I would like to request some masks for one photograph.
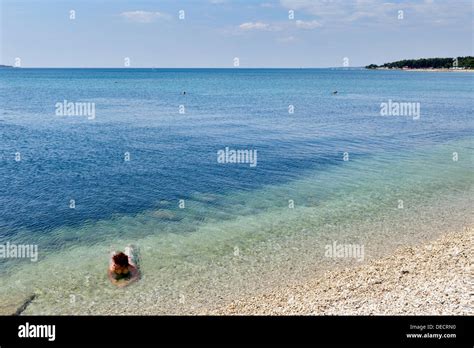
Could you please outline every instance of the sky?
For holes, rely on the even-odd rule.
[[[194,67],[233,68],[237,63],[240,68],[281,67],[355,67],[413,58],[432,57],[449,57],[473,55],[473,0],[212,0],[35,0],[0,0],[0,64],[27,67]]]

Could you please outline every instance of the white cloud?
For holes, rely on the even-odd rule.
[[[296,20],[296,27],[302,29],[313,29],[323,26],[318,21],[314,20],[310,21]]]
[[[170,19],[171,17],[170,15],[160,12],[154,12],[138,10],[134,11],[122,12],[120,15],[128,20],[135,22],[144,23],[149,23],[154,21],[157,19]]]
[[[239,25],[239,29],[245,31],[255,30],[270,31],[278,30],[278,27],[272,26],[269,24],[261,22],[247,22]]]

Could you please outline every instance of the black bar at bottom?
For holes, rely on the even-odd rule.
[[[120,345],[129,343],[133,346],[144,345],[173,345],[177,344],[204,345],[216,344],[220,345],[237,344],[255,345],[274,344],[293,346],[297,344],[348,345],[396,345],[423,346],[446,345],[451,347],[462,346],[473,346],[474,317],[460,316],[319,316],[304,317],[290,316],[282,317],[244,316],[218,317],[196,316],[191,317],[175,316],[80,316],[76,317],[54,316],[0,316],[0,348],[31,345],[35,346],[82,345]],[[53,327],[44,325],[54,325],[54,341],[53,338]]]

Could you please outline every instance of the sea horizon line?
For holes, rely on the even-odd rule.
[[[21,69],[113,69],[130,70],[147,69],[174,70],[179,69],[184,70],[188,69],[199,70],[264,70],[309,70],[322,69],[320,70],[329,69],[345,70],[356,69],[367,69],[363,66],[357,67],[38,67],[34,66],[30,67],[19,67],[3,65],[4,69],[12,68]]]

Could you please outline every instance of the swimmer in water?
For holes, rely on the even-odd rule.
[[[111,257],[108,271],[108,275],[111,282],[118,287],[124,287],[138,280],[140,276],[140,274],[137,266],[133,260],[132,249],[130,246],[125,249],[125,253],[121,252],[116,252],[111,254]]]

